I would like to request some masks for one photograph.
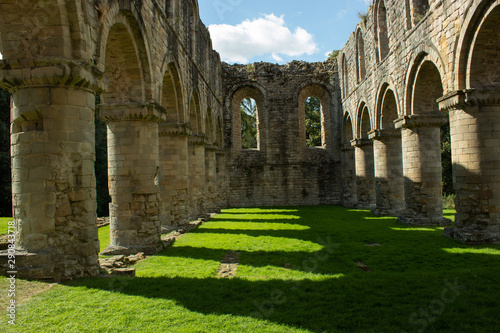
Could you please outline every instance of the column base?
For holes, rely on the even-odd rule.
[[[398,216],[398,222],[405,225],[410,226],[448,226],[452,225],[452,221],[449,219],[443,217],[425,218],[421,217],[403,216]]]
[[[60,281],[86,277],[93,277],[99,275],[99,269],[97,255],[95,259],[96,265],[87,265],[87,266],[72,262],[57,262],[51,254],[47,253],[32,253],[22,250],[16,250],[15,255],[15,267],[13,271],[9,266],[7,251],[0,251],[0,267],[2,268],[0,275],[14,275],[18,278],[30,280],[53,280]],[[8,274],[12,271],[16,272]]]
[[[376,208],[371,210],[371,214],[377,216],[381,217],[388,216],[395,216],[393,217],[400,216],[403,212],[400,210],[395,210],[380,208]]]
[[[488,230],[474,229],[470,229],[466,230],[458,228],[445,228],[443,235],[450,238],[455,239],[459,241],[470,245],[483,244],[500,244],[500,230],[493,232]]]
[[[100,254],[104,256],[115,255],[134,255],[141,252],[147,255],[152,255],[156,254],[162,250],[163,250],[163,244],[160,240],[160,242],[153,244],[133,246],[128,246],[128,247],[108,245]]]
[[[369,210],[371,211],[375,209],[375,204],[367,203],[360,202],[358,201],[355,207],[356,209],[363,210]]]

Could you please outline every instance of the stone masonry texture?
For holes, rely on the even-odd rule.
[[[375,0],[337,57],[321,63],[292,62],[285,65],[268,64],[230,65],[222,63],[201,20],[197,0],[5,0],[0,2],[0,53],[0,87],[12,93],[11,124],[12,188],[19,276],[34,279],[70,279],[99,274],[95,178],[95,114],[107,124],[111,241],[106,253],[156,252],[162,249],[161,229],[183,224],[224,207],[240,207],[336,204],[370,210],[377,215],[397,215],[400,222],[412,225],[446,225],[442,210],[440,126],[450,126],[454,183],[457,210],[455,227],[445,229],[445,235],[467,243],[500,243],[500,29],[500,0]],[[242,149],[240,104],[244,98],[251,98],[257,103],[257,149]],[[305,102],[308,97],[317,97],[321,104],[321,146],[306,147]],[[6,253],[0,253],[1,264],[6,263]]]

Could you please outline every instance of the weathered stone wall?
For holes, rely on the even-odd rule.
[[[398,176],[401,172],[399,168],[388,174],[389,159],[379,159],[383,148],[378,142],[375,146],[376,205],[374,212],[386,212],[389,207],[401,206],[400,198],[404,196],[404,208],[399,221],[410,224],[436,224],[447,223],[442,219],[441,196],[441,175],[439,147],[439,127],[447,120],[446,113],[450,112],[455,186],[457,193],[457,230],[448,230],[447,234],[469,242],[500,242],[500,221],[498,217],[500,192],[498,186],[500,171],[498,167],[500,139],[494,127],[497,119],[487,112],[499,109],[497,96],[500,58],[498,25],[500,21],[499,1],[487,0],[435,0],[423,1],[375,0],[364,19],[360,22],[339,56],[339,73],[345,122],[349,120],[354,139],[365,138],[368,131],[372,140],[379,141],[387,131],[401,131],[399,142],[391,138],[392,145],[401,146],[402,151],[403,179]],[[388,193],[385,184],[390,176],[398,185]],[[367,129],[363,113],[368,108],[370,125]],[[346,162],[353,157],[346,149],[343,158]],[[358,199],[366,194],[358,187]],[[356,158],[356,163],[364,162]]]
[[[69,278],[98,274],[97,254],[98,248],[95,205],[94,130],[95,95],[101,95],[100,117],[108,124],[109,172],[111,203],[111,245],[108,252],[133,252],[143,250],[152,253],[161,248],[160,224],[185,223],[190,213],[203,215],[205,206],[211,206],[222,194],[215,189],[214,178],[216,166],[211,155],[207,164],[204,155],[194,162],[188,152],[188,141],[197,138],[199,150],[214,149],[214,142],[222,149],[222,131],[216,132],[213,124],[222,124],[222,68],[219,55],[213,50],[208,30],[200,21],[197,1],[165,0],[121,1],[111,0],[95,1],[8,0],[1,2],[0,47],[3,57],[0,63],[0,86],[13,94],[12,129],[14,217],[16,222],[17,250],[25,255],[18,258],[20,275],[31,278]],[[196,195],[199,209],[194,212],[189,211],[190,194]],[[211,196],[201,195],[208,187]],[[205,184],[205,174],[209,176],[210,184]],[[190,185],[190,179],[201,179]]]
[[[341,119],[337,73],[337,65],[333,62],[308,64],[301,62],[293,62],[283,66],[261,63],[246,66],[238,65],[224,65],[226,150],[227,196],[227,204],[232,207],[247,206],[297,205],[339,204],[341,191],[340,178],[340,135],[339,126]],[[240,105],[242,98],[251,97],[256,101],[258,112],[258,149],[243,150],[241,143],[241,126]],[[322,130],[323,138],[322,147],[306,148],[304,103],[307,97],[317,97],[322,103]]]

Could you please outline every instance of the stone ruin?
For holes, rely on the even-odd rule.
[[[450,222],[443,218],[440,143],[440,127],[449,121],[451,132],[454,184],[456,192],[456,227],[445,230],[446,235],[468,243],[500,243],[500,31],[496,28],[500,20],[500,3],[496,0],[375,0],[336,59],[318,63],[293,62],[283,66],[261,63],[244,66],[223,64],[212,47],[210,35],[200,19],[197,0],[65,0],[5,0],[0,3],[2,21],[0,27],[0,87],[12,93],[11,136],[13,213],[16,224],[16,267],[19,277],[34,279],[68,279],[99,274],[95,176],[95,111],[107,125],[111,242],[108,253],[134,254],[138,252],[153,254],[162,249],[161,228],[186,223],[220,208],[278,205],[339,205],[372,210],[374,214],[398,216],[400,222],[410,225],[446,225]],[[240,102],[250,96],[257,104],[257,149],[242,149]],[[306,147],[304,101],[309,97],[317,97],[321,103],[321,147]],[[101,96],[101,104],[96,106],[95,95]]]

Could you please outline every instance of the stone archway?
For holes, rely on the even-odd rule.
[[[440,100],[440,109],[450,114],[450,121],[454,179],[456,191],[456,228],[446,230],[445,234],[465,242],[472,243],[489,242],[500,243],[500,171],[499,136],[500,120],[498,114],[500,107],[500,73],[498,69],[500,62],[500,53],[498,49],[500,42],[500,33],[497,28],[500,21],[500,3],[484,1],[471,14],[470,23],[464,33],[458,60],[457,86],[466,89],[449,93]]]
[[[447,121],[447,117],[439,111],[437,100],[443,93],[442,77],[436,65],[424,53],[416,57],[412,71],[414,77],[410,78],[407,95],[407,106],[410,111],[410,115],[399,118],[396,122],[396,126],[401,129],[403,157],[405,201],[406,205],[404,214],[399,217],[400,222],[411,225],[443,225],[450,224],[449,220],[443,218],[442,195],[442,178],[440,129]]]
[[[374,213],[378,215],[383,215],[398,216],[404,211],[404,189],[402,159],[401,131],[395,128],[394,122],[398,117],[398,108],[395,94],[388,84],[384,83],[380,90],[377,102],[377,129],[369,133],[374,142],[375,176],[376,202],[376,207]]]
[[[363,101],[358,108],[357,137],[353,143],[355,149],[357,188],[357,204],[360,209],[371,209],[375,208],[374,156],[373,151],[373,142],[369,137],[372,127],[370,113],[367,106]]]

